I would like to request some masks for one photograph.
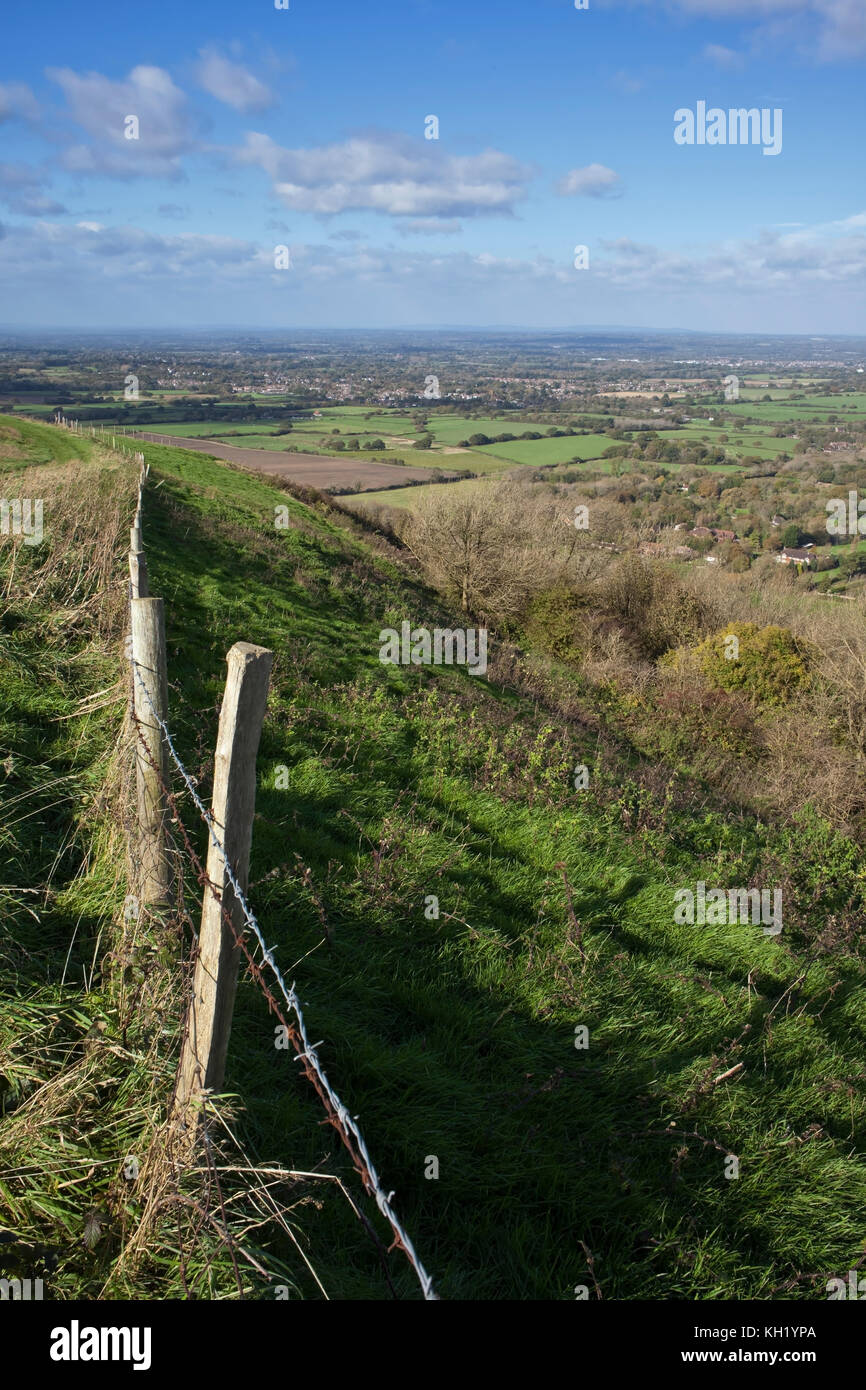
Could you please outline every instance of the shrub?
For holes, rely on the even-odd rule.
[[[670,570],[645,563],[637,556],[630,554],[623,557],[602,583],[600,593],[603,609],[625,626],[638,641],[645,655],[654,658],[683,643],[696,641],[707,628],[709,615],[703,603],[691,588],[687,588]]]
[[[530,605],[526,623],[526,634],[529,641],[535,646],[563,660],[577,662],[583,653],[586,635],[585,616],[585,601],[581,595],[570,589],[560,586],[538,594]]]
[[[795,637],[789,629],[777,626],[759,628],[757,624],[734,622],[704,640],[694,649],[698,665],[708,683],[724,690],[741,692],[758,704],[784,705],[795,695],[806,690],[811,684],[815,653],[809,644]],[[730,637],[737,638],[738,648],[736,659],[727,655],[731,650]]]

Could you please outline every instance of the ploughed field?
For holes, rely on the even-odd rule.
[[[155,443],[175,445],[224,459],[244,468],[281,477],[315,488],[351,488],[358,482],[362,489],[380,489],[410,481],[429,481],[430,469],[405,467],[400,465],[314,454],[293,454],[260,449],[249,449],[207,440],[187,438],[175,440],[169,435],[137,431],[134,438]]]

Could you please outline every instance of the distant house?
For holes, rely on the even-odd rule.
[[[778,563],[787,564],[791,564],[811,566],[812,560],[811,551],[814,545],[810,545],[805,547],[785,547],[776,558]]]
[[[638,554],[650,558],[674,558],[690,560],[695,559],[695,553],[690,547],[682,545],[668,547],[656,542],[647,541],[639,543]]]
[[[694,526],[688,533],[697,538],[711,538],[719,542],[736,540],[736,535],[734,531],[718,528],[711,528],[704,526]]]
[[[718,558],[714,556],[708,555],[705,558],[707,564],[718,564],[719,562]]]
[[[786,523],[787,519],[779,514],[775,514],[771,520],[771,524],[775,529]]]

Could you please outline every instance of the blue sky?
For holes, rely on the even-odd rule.
[[[600,324],[754,332],[854,333],[863,331],[866,208],[863,143],[866,0],[591,0],[579,11],[572,0],[289,0],[288,10],[265,2],[50,3],[8,17],[0,82],[0,319],[5,326],[134,327],[332,327],[424,325],[575,327]],[[709,107],[781,110],[781,151],[767,156],[760,144],[676,144],[674,114]],[[438,117],[438,140],[424,138],[428,116]],[[574,267],[577,245],[588,247],[588,267]],[[275,267],[276,247],[288,247],[288,267]],[[124,136],[128,116],[138,120],[138,139]]]

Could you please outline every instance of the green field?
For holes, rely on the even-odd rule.
[[[456,493],[482,484],[477,479],[469,479],[438,484],[420,484],[413,486],[375,491],[349,496],[340,496],[341,504],[362,509],[365,502],[374,502],[403,509],[409,509],[416,505],[420,497],[435,493],[436,496]]]
[[[602,434],[590,434],[528,441],[520,441],[482,446],[473,451],[484,455],[491,456],[516,464],[527,464],[538,467],[566,463],[575,458],[586,461],[600,459],[605,451],[617,442]]]
[[[477,419],[467,419],[443,414],[439,416],[431,412],[428,422],[427,428],[437,442],[446,445],[456,445],[473,434],[482,434],[492,436],[503,433],[511,433],[518,435],[527,430],[539,429],[539,427],[513,415],[509,417],[484,417]]]
[[[794,454],[797,441],[791,437],[775,437],[770,434],[769,427],[764,428],[760,426],[740,428],[732,428],[730,422],[708,425],[705,421],[676,428],[672,431],[659,432],[665,438],[670,437],[677,440],[701,441],[711,447],[723,448],[728,454],[739,457],[751,455],[764,459],[773,459],[780,453]],[[727,434],[727,440],[723,445],[718,437],[722,433]]]
[[[810,396],[800,400],[785,399],[766,403],[759,400],[739,400],[735,402],[726,402],[722,408],[726,414],[747,415],[759,420],[778,422],[789,420],[807,420],[814,416],[824,419],[831,413],[846,418],[861,419],[866,417],[866,391],[838,396]]]

